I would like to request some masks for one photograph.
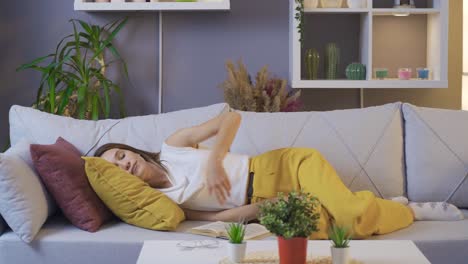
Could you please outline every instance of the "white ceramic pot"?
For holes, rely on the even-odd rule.
[[[367,4],[367,0],[347,0],[347,4],[349,8],[366,8]]]
[[[322,8],[341,8],[342,6],[342,0],[321,0],[321,4]]]
[[[246,248],[247,243],[245,241],[241,244],[236,244],[228,242],[227,245],[227,250],[228,258],[233,262],[240,262],[245,258]]]
[[[347,248],[336,248],[332,246],[331,249],[332,260],[332,264],[348,264],[349,262],[349,247]]]
[[[318,6],[318,0],[304,0],[304,8],[317,8]]]

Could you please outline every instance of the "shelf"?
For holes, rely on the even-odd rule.
[[[225,0],[217,2],[141,2],[110,3],[82,2],[82,0],[75,0],[74,9],[84,11],[197,11],[208,10],[215,11],[230,10],[230,0]]]
[[[376,8],[371,10],[371,11],[374,15],[384,15],[388,16],[389,15],[393,15],[397,13],[416,14],[436,14],[440,13],[440,10],[436,8]]]
[[[347,14],[352,13],[367,13],[371,10],[367,8],[350,9],[352,8],[310,8],[308,9],[304,9],[305,13],[319,13],[338,14],[343,13]]]
[[[290,26],[289,37],[290,43],[289,69],[290,83],[293,88],[400,88],[448,88],[448,30],[449,0],[414,0],[416,8],[392,8],[395,2],[391,0],[367,0],[367,8],[352,9],[348,8],[337,8],[329,9],[323,8],[307,9],[303,26],[303,36],[298,31],[299,22],[295,17],[297,5],[295,1],[290,1]],[[429,68],[431,72],[431,80],[421,80],[413,79],[406,81],[396,79],[374,80],[374,69],[379,68],[387,68],[389,78],[396,78],[398,69],[403,67],[413,69],[412,79],[416,77],[416,69],[420,67]],[[340,50],[340,58],[337,67],[337,80],[325,80],[325,48],[328,43],[336,43]],[[317,73],[319,80],[308,80],[305,58],[307,49],[316,49],[320,57]],[[355,62],[365,64],[367,70],[366,79],[361,81],[347,80],[345,74],[346,66]],[[403,17],[393,16],[394,13],[407,13],[411,16]]]
[[[430,80],[364,80],[360,81],[348,80],[300,80],[298,81],[293,81],[292,86],[295,88],[390,88],[394,89],[401,88],[448,88],[448,81]]]

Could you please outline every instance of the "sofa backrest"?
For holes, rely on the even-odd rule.
[[[266,113],[239,112],[242,116],[241,126],[231,148],[232,152],[257,155],[270,150],[287,147],[308,147],[318,149],[334,167],[346,185],[353,191],[369,190],[382,197],[386,198],[403,195],[405,191],[405,176],[403,142],[403,133],[401,111],[401,102],[380,106],[361,109],[340,110],[325,112]]]
[[[83,155],[93,155],[95,150],[100,146],[106,143],[113,142],[127,144],[148,151],[159,152],[162,143],[167,137],[180,128],[192,126],[202,123],[218,115],[223,112],[229,111],[229,105],[222,103],[203,107],[183,110],[156,115],[151,115],[132,117],[116,120],[111,119],[98,121],[78,120],[72,118],[53,115],[30,108],[15,105],[11,107],[9,115],[10,129],[10,139],[13,146],[22,139],[26,139],[30,142],[38,144],[53,144],[59,135],[77,147]],[[209,146],[213,143],[213,139],[203,143],[204,146]]]

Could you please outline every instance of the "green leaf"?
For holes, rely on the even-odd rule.
[[[85,119],[86,115],[87,105],[87,86],[83,85],[81,85],[78,90],[78,96],[77,100],[78,110],[78,118],[81,119]]]
[[[92,105],[91,116],[92,120],[98,120],[99,118],[99,107],[98,105],[99,103],[97,94],[94,94],[93,96]]]
[[[51,54],[41,57],[38,58],[29,63],[21,65],[21,66],[16,69],[16,71],[21,71],[32,67],[37,65],[38,64],[42,62],[48,58],[55,56],[53,55],[55,54]]]
[[[63,115],[65,108],[68,105],[70,97],[72,96],[74,89],[74,85],[75,85],[74,81],[70,81],[69,85],[68,85],[63,94],[61,97],[61,101],[58,109],[57,112],[58,115]]]

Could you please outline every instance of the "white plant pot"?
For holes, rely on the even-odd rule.
[[[320,1],[316,0],[304,0],[304,8],[317,8],[318,6],[318,2]]]
[[[247,243],[245,241],[241,244],[235,244],[228,242],[227,245],[227,250],[228,258],[233,262],[240,262],[245,258],[246,248]]]
[[[367,6],[367,0],[347,0],[347,4],[349,8],[366,8]]]
[[[322,8],[341,8],[342,6],[342,0],[321,0],[321,4]]]
[[[349,262],[349,247],[347,248],[336,248],[332,246],[331,249],[332,260],[332,264],[348,264]]]

